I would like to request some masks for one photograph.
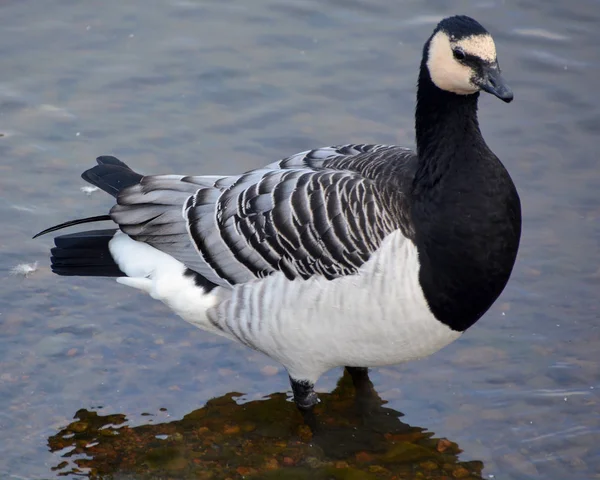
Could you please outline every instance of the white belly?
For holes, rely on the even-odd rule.
[[[231,329],[236,336],[246,339],[258,349],[284,364],[295,378],[315,379],[328,369],[338,366],[379,366],[399,363],[428,356],[458,338],[461,333],[451,329],[436,319],[429,309],[418,280],[419,266],[417,248],[398,231],[387,236],[381,247],[361,269],[358,274],[329,281],[322,278],[289,281],[280,273],[259,281],[234,287],[231,299],[222,303],[209,313],[218,322]]]

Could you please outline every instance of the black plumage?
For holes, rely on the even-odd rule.
[[[108,243],[115,233],[117,229],[108,229],[106,230],[98,230],[62,235],[55,238],[55,247],[51,249],[51,268],[54,273],[65,276],[105,276],[112,277],[124,275],[114,261],[108,249]]]

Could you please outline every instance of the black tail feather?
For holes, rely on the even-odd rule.
[[[94,230],[59,236],[55,238],[55,248],[51,249],[51,268],[54,273],[65,276],[100,276],[117,277],[126,275],[118,267],[110,254],[108,246],[110,239],[114,236],[116,229]]]
[[[135,172],[123,162],[112,156],[101,156],[96,159],[98,165],[86,171],[81,175],[83,179],[113,196],[116,197],[121,190],[128,187],[139,183],[143,176]]]
[[[94,222],[111,220],[110,215],[99,215],[101,216],[89,217],[81,219],[71,220],[48,228],[38,233],[32,237],[34,239],[40,236],[65,228],[86,223],[90,223]]]
[[[141,180],[143,176],[135,172],[123,162],[113,156],[101,156],[96,159],[98,165],[86,171],[82,174],[82,178],[93,185],[116,197],[121,190],[130,186],[138,184]],[[68,221],[41,231],[33,237],[34,239],[42,235],[72,226],[93,222],[111,220],[110,215],[100,215],[86,218]]]
[[[51,267],[53,272],[59,275],[78,276],[106,276],[115,277],[124,275],[113,260],[108,248],[109,242],[117,230],[94,230],[59,236],[54,239],[56,247],[51,249]],[[139,183],[143,176],[133,171],[123,162],[112,156],[102,156],[97,158],[97,165],[81,174],[83,179],[115,197],[125,188]],[[68,227],[93,222],[112,220],[109,214],[68,221],[44,230],[37,234],[33,238]]]

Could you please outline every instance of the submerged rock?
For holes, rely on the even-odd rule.
[[[304,418],[284,393],[276,393],[262,400],[239,404],[234,400],[241,395],[236,392],[211,400],[203,407],[174,422],[128,427],[125,415],[100,415],[95,411],[79,410],[72,423],[48,439],[50,450],[62,454],[53,470],[64,476],[75,475],[96,479],[113,478],[242,479],[322,480],[435,479],[444,478],[481,479],[482,462],[461,462],[458,457],[460,450],[453,441],[433,438],[432,432],[400,422],[401,413],[386,407],[371,385],[356,392],[349,375],[345,373],[333,393],[320,395],[321,401],[312,416]]]

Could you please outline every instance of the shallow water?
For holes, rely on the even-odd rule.
[[[274,443],[296,444],[298,459],[288,466],[272,445],[253,439],[255,461],[276,462],[291,475],[338,475],[355,467],[383,479],[393,471],[370,471],[384,449],[369,432],[389,433],[398,427],[399,411],[408,433],[427,430],[458,444],[462,452],[447,457],[448,470],[428,470],[433,475],[456,475],[452,462],[483,462],[482,478],[600,479],[600,370],[599,366],[600,214],[597,139],[600,132],[600,101],[597,94],[600,8],[597,1],[461,1],[448,3],[380,0],[130,1],[83,2],[50,0],[41,3],[6,1],[0,5],[0,220],[0,478],[51,478],[83,466],[117,478],[144,478],[200,475],[193,453],[202,450],[188,436],[190,417],[200,432],[206,402],[215,397],[228,404],[220,413],[223,425],[269,395],[265,408],[282,409],[277,393],[288,390],[286,373],[266,357],[190,327],[156,303],[109,280],[53,277],[48,268],[49,237],[30,241],[31,234],[66,219],[105,213],[111,199],[100,192],[84,194],[79,176],[99,154],[115,154],[143,173],[232,173],[253,168],[312,147],[351,142],[412,143],[415,82],[422,45],[437,20],[447,14],[466,13],[478,19],[494,34],[502,67],[516,94],[510,106],[488,97],[482,99],[480,120],[486,140],[511,172],[523,201],[524,229],[519,259],[509,286],[494,307],[463,338],[427,360],[371,371],[374,387],[390,412],[363,417],[352,442],[327,433],[344,420],[345,409],[323,410],[322,418],[331,418],[318,439],[303,439],[290,403],[290,426],[270,434]],[[105,454],[110,445],[96,430],[121,418],[138,435],[128,463]],[[185,440],[188,450],[167,449],[165,462],[144,458],[149,435],[171,435],[155,442]],[[332,392],[341,373],[333,370],[317,384],[321,392]],[[26,277],[9,274],[14,265],[38,262],[40,268]],[[427,460],[403,456],[402,467],[417,473]],[[92,411],[105,418],[83,429],[70,423],[90,418]],[[220,453],[213,462],[249,468]],[[79,450],[70,455],[69,438],[82,434]],[[254,427],[267,430],[274,422],[259,416]],[[255,471],[234,469],[226,475],[236,479]],[[341,454],[332,447],[346,442],[353,446]],[[468,463],[470,478],[479,478],[475,463]],[[303,452],[302,441],[316,451]]]

